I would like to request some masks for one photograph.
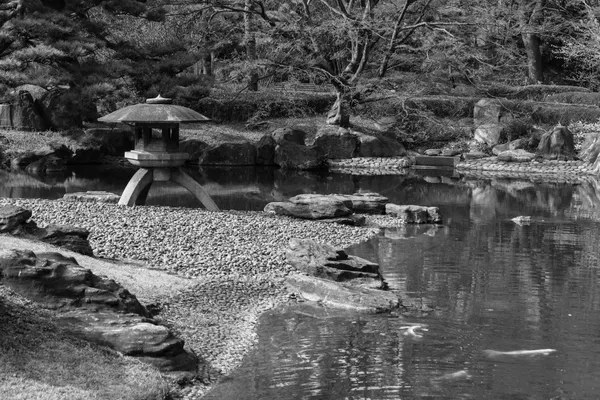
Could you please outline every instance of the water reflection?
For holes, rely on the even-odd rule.
[[[436,229],[425,226],[383,230],[374,240],[354,246],[349,252],[379,262],[392,290],[402,295],[434,305],[437,312],[421,320],[386,316],[340,315],[302,305],[266,315],[259,326],[260,344],[235,374],[209,394],[209,399],[363,399],[596,399],[600,388],[600,281],[599,262],[600,228],[597,215],[597,203],[590,202],[597,187],[593,182],[574,185],[501,180],[479,181],[460,180],[435,184],[405,177],[400,191],[384,193],[396,202],[408,204],[433,204],[442,207],[446,223]],[[486,350],[507,351],[545,348],[558,350],[548,355],[487,357]],[[406,324],[424,322],[428,329],[421,338],[403,334]],[[510,220],[517,215],[532,215],[530,226],[518,226]],[[377,183],[361,181],[361,190],[372,190]]]
[[[439,206],[445,223],[441,226],[411,226],[383,230],[374,239],[351,248],[348,252],[378,262],[392,290],[407,297],[435,306],[437,311],[423,320],[346,314],[301,305],[265,315],[259,327],[260,343],[241,368],[207,396],[214,399],[432,399],[595,399],[600,390],[600,223],[599,181],[591,179],[576,185],[504,179],[475,180],[453,175],[434,178],[420,175],[360,176],[287,172],[271,169],[239,168],[206,168],[189,171],[207,190],[222,209],[262,209],[267,202],[282,200],[300,193],[351,193],[364,190],[381,193],[395,203]],[[130,168],[111,170],[81,168],[62,176],[36,177],[24,174],[0,172],[0,196],[60,198],[66,191],[105,190],[120,194],[135,170]],[[157,185],[150,192],[148,203],[197,207],[195,198],[181,188]],[[550,348],[558,351],[547,356],[488,358],[484,350],[502,351]],[[428,325],[422,338],[404,334],[406,325],[418,322]],[[531,225],[519,226],[510,220],[519,215],[531,216]]]

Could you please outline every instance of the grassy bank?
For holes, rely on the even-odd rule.
[[[116,353],[81,340],[64,335],[54,322],[52,312],[43,310],[8,289],[0,284],[0,398],[15,400],[43,399],[48,400],[133,399],[146,400],[166,398],[169,392],[168,384],[156,370],[132,358],[120,356]]]

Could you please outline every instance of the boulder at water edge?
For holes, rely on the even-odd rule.
[[[438,207],[429,207],[414,205],[398,205],[390,203],[386,205],[386,214],[399,218],[404,223],[413,223],[417,224],[434,223],[438,224],[441,223],[441,217]]]
[[[299,294],[304,299],[317,302],[330,307],[367,312],[387,312],[398,308],[400,304],[398,296],[386,290],[387,286],[379,271],[379,265],[358,257],[347,255],[345,251],[310,240],[302,240],[292,238],[286,253],[287,261],[299,271],[309,275],[291,274],[286,279],[286,283],[292,292]]]
[[[320,153],[320,158],[325,159],[343,159],[352,158],[354,155],[358,145],[358,138],[347,129],[336,126],[324,126],[318,130],[313,140],[308,140],[307,145],[315,147]]]
[[[400,299],[393,292],[364,288],[349,288],[338,283],[319,278],[297,274],[290,274],[286,279],[286,284],[292,292],[300,294],[305,300],[317,302],[330,307],[362,312],[379,313],[388,312],[400,308]]]
[[[253,144],[247,141],[243,141],[241,142],[231,142],[218,144],[214,146],[209,145],[199,157],[197,162],[201,165],[256,165],[256,149]]]
[[[385,208],[389,199],[376,193],[356,193],[351,195],[333,194],[328,195],[320,194],[303,194],[292,197],[286,202],[276,202],[267,204],[263,211],[280,215],[284,215],[307,219],[320,219],[346,217],[353,213],[378,214],[385,214]],[[347,223],[353,225],[357,224]]]
[[[569,160],[573,160],[575,155],[574,140],[573,135],[566,126],[558,125],[553,130],[542,135],[537,150],[536,155],[548,160],[560,160],[564,161]]]
[[[359,257],[348,255],[344,250],[337,250],[333,247],[327,244],[321,244],[311,240],[303,240],[292,238],[289,242],[289,246],[286,252],[286,256],[287,262],[300,271],[316,277],[342,283],[350,287],[364,287],[374,289],[385,289],[387,286],[379,272],[379,265]]]
[[[336,218],[350,215],[352,212],[348,207],[343,200],[328,196],[305,194],[292,197],[286,202],[273,202],[266,205],[264,211],[268,213],[291,216],[306,219],[313,219]]]
[[[358,140],[358,143],[355,157],[401,157],[407,154],[405,147],[396,140],[379,135],[375,136],[373,135],[369,135],[359,132],[353,132],[356,136]]]

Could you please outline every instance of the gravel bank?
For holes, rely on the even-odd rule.
[[[265,214],[261,212],[239,212],[233,211],[211,212],[201,209],[162,207],[124,207],[112,204],[67,202],[62,200],[16,199],[0,198],[0,205],[13,204],[32,210],[34,220],[40,226],[53,223],[80,226],[91,231],[89,240],[95,255],[100,257],[142,261],[153,267],[193,279],[194,284],[178,293],[172,293],[161,300],[163,311],[160,316],[164,321],[178,331],[189,347],[208,362],[213,371],[226,374],[236,367],[256,340],[255,324],[261,313],[287,300],[288,296],[283,286],[283,278],[293,269],[285,263],[285,250],[290,238],[312,239],[338,247],[345,247],[367,239],[378,231],[372,227],[351,227]],[[186,398],[198,398],[208,390],[201,385],[186,390]]]

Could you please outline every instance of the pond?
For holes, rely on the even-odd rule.
[[[490,179],[470,179],[453,174],[444,176],[394,175],[372,177],[328,174],[286,173],[268,169],[237,169],[192,170],[195,178],[202,182],[221,208],[260,209],[269,201],[282,200],[301,192],[336,193],[375,190],[398,204],[438,205],[445,222],[442,226],[415,226],[382,230],[376,238],[352,247],[348,252],[378,262],[391,289],[435,307],[435,312],[425,317],[345,314],[300,303],[264,315],[258,325],[259,343],[236,371],[216,386],[205,398],[216,399],[597,399],[600,392],[600,206],[598,185],[594,180],[577,184],[535,182],[531,180]],[[0,173],[0,196],[58,198],[67,191],[108,190],[120,193],[134,170],[125,169],[117,171],[74,171],[66,178],[48,180]],[[156,204],[197,206],[191,196],[160,187],[150,193],[149,201]],[[547,349],[556,351],[530,355],[495,353]],[[530,225],[519,225],[510,220],[519,215],[532,216]],[[407,327],[413,324],[423,325],[413,336]]]

